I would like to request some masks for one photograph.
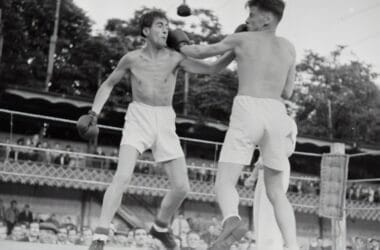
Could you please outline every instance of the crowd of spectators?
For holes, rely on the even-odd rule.
[[[22,209],[19,209],[17,201],[12,200],[7,208],[1,198],[0,201],[0,240],[9,240],[27,242],[44,243],[66,245],[83,245],[88,246],[92,240],[93,232],[91,228],[78,226],[76,222],[69,216],[58,218],[54,213],[47,216],[41,216],[32,212],[28,204],[24,204]],[[214,240],[218,237],[222,228],[220,219],[215,216],[210,219],[199,216],[186,217],[181,213],[172,221],[171,228],[176,238],[177,244],[180,245],[182,250],[206,250]],[[111,224],[111,228],[107,245],[114,246],[124,247],[124,249],[136,249],[159,250],[165,249],[160,242],[156,240],[143,228],[135,228],[129,229],[124,225],[117,225]],[[359,237],[352,237],[348,243],[347,249],[354,250],[380,250],[380,239]],[[300,249],[305,250],[330,250],[332,243],[330,239],[312,238],[307,243],[301,244]],[[246,235],[238,242],[236,242],[231,246],[231,250],[255,250],[255,239],[253,231],[248,231]]]
[[[348,187],[346,195],[347,199],[357,201],[364,201],[370,203],[380,203],[380,186],[368,185],[353,184]]]

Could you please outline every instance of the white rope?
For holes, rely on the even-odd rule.
[[[5,109],[0,109],[0,112],[19,115],[24,116],[43,119],[49,120],[56,121],[64,122],[72,124],[76,124],[77,121],[66,119],[48,116],[43,115],[33,114]],[[224,145],[222,144],[224,143],[214,141],[198,139],[194,138],[182,137],[178,137],[182,140],[188,142],[194,142],[206,144],[210,144],[215,145],[215,147]],[[292,154],[300,155],[317,157],[321,157],[323,155],[321,154],[304,152],[300,152],[296,151]],[[99,129],[100,128],[119,131],[120,131],[124,130],[121,128],[105,125],[98,124]]]
[[[378,207],[365,208],[355,207],[347,207],[346,210],[361,210],[368,211],[366,210],[373,211],[380,211],[380,206],[376,206]]]
[[[31,174],[22,174],[13,172],[1,171],[0,169],[0,174],[4,174],[9,175],[27,177],[31,177],[41,179],[39,178],[44,178],[52,180],[65,181],[73,181],[73,179],[69,178],[55,177]],[[142,190],[155,191],[161,191],[166,192],[170,189],[162,188],[141,186],[129,185],[129,188],[142,189]],[[80,179],[76,179],[76,182],[77,181],[88,184],[101,185],[105,186],[109,185],[109,183],[98,181],[86,180]],[[312,205],[308,205],[302,204],[292,203],[292,206],[304,208],[314,209],[318,208],[318,206]],[[380,210],[380,206],[377,208],[361,208],[349,207],[345,209],[347,210],[376,210],[374,211]],[[215,197],[215,194],[206,193],[194,192],[191,191],[189,194],[192,195],[199,195],[211,197]],[[252,202],[254,200],[250,198],[242,198],[240,199],[248,202]]]
[[[380,178],[370,178],[366,179],[355,179],[347,180],[347,183],[355,183],[370,182],[380,182]]]

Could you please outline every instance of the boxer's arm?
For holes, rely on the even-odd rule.
[[[290,99],[292,95],[294,88],[295,79],[296,67],[296,55],[295,48],[292,46],[291,45],[290,52],[293,58],[291,59],[293,60],[292,64],[289,69],[286,81],[282,94],[282,98],[286,99]]]
[[[221,41],[217,43],[208,45],[184,45],[180,47],[180,51],[187,56],[200,59],[206,58],[211,56],[215,56],[226,52],[232,50],[238,45],[239,39],[237,39],[237,38],[239,34],[233,34],[229,36],[228,36]]]
[[[209,63],[191,58],[186,58],[180,62],[180,66],[186,71],[191,73],[202,74],[214,74],[219,72],[230,64],[235,57],[235,55],[233,52],[229,51],[215,61],[216,62]]]
[[[101,85],[96,93],[92,107],[92,109],[96,114],[100,113],[104,105],[108,99],[113,88],[124,76],[127,70],[128,68],[129,70],[131,60],[130,55],[127,54],[120,60],[117,66],[114,70],[109,76]]]

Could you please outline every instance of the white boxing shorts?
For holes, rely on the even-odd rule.
[[[249,165],[251,161],[256,144],[259,146],[264,166],[275,170],[282,171],[288,168],[289,164],[288,158],[294,150],[296,141],[297,127],[293,119],[288,116],[284,104],[278,100],[266,98],[256,98],[248,96],[242,96],[240,95],[235,97],[230,118],[230,123],[220,155],[219,162],[233,163],[243,165]]]
[[[152,106],[135,101],[130,103],[125,117],[125,124],[120,145],[129,145],[134,147],[141,153],[150,148],[154,157],[155,161],[160,162],[167,161],[184,157],[184,154],[180,144],[179,138],[176,133],[175,122],[176,114],[171,106]]]

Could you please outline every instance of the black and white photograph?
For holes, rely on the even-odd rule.
[[[54,0],[0,0],[0,250],[304,250],[380,250],[380,0]]]

